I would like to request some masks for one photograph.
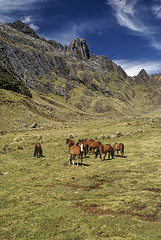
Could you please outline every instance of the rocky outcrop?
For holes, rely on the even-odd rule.
[[[12,73],[8,72],[6,69],[1,66],[0,67],[0,88],[3,88],[4,89],[13,91],[27,96],[32,97],[32,95],[28,87],[26,86],[24,81],[21,81],[15,77]]]
[[[157,74],[153,74],[149,76],[150,82],[149,80],[149,84],[153,85],[157,85],[161,86],[161,73]]]
[[[12,23],[8,23],[8,25],[21,32],[37,39],[39,39],[39,37],[35,32],[34,30],[24,23],[22,21],[18,20],[16,22]]]
[[[68,54],[69,53],[72,53],[76,55],[77,57],[81,59],[85,59],[85,60],[90,58],[90,53],[88,47],[88,46],[85,40],[80,38],[77,38],[73,40],[67,49]]]
[[[139,85],[143,85],[149,82],[150,79],[149,76],[143,68],[139,73],[138,75],[133,78],[135,83]]]
[[[48,40],[47,42],[56,49],[61,50],[59,51],[64,51],[66,49],[66,45],[65,48],[62,44],[55,42],[57,41],[52,40]]]
[[[66,99],[70,98],[70,93],[71,89],[76,88],[78,84],[83,84],[84,87],[92,90],[93,91],[99,91],[106,96],[108,96],[112,94],[107,85],[110,81],[115,76],[116,81],[124,81],[126,75],[124,71],[105,56],[97,56],[93,54],[90,54],[87,43],[84,39],[74,39],[68,47],[59,44],[52,40],[48,41],[40,38],[30,38],[26,31],[20,32],[14,28],[4,24],[0,24],[0,34],[1,38],[0,49],[0,65],[6,68],[29,87],[33,89],[38,89],[42,91],[49,91]],[[18,26],[27,28],[24,23],[17,21]],[[69,88],[70,84],[72,87]],[[117,79],[119,75],[119,79]]]

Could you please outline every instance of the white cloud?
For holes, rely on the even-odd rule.
[[[114,12],[114,16],[116,17],[117,21],[120,26],[125,27],[130,30],[130,33],[136,35],[144,37],[149,45],[150,46],[158,50],[161,50],[160,28],[156,27],[158,23],[154,25],[154,21],[150,24],[149,25],[147,21],[148,17],[147,15],[153,16],[150,14],[152,13],[157,19],[161,19],[161,0],[156,0],[152,1],[153,4],[151,8],[147,8],[146,4],[141,6],[137,5],[141,0],[106,0],[106,3],[113,8]],[[144,3],[143,0],[142,5]],[[147,19],[145,20],[142,19]]]
[[[33,29],[34,31],[39,30],[39,27],[32,23],[31,24],[30,22],[29,27]]]
[[[23,20],[22,21],[26,24],[27,24],[31,23],[32,19],[31,20],[31,16],[25,16]]]
[[[8,0],[0,0],[0,4],[1,8],[0,7],[0,12],[5,12],[16,11],[20,9],[23,10],[27,10],[27,8],[30,8],[33,3],[38,2],[38,0],[16,0],[12,1]]]
[[[157,19],[161,19],[161,3],[159,4],[160,3],[155,3],[151,8],[152,11],[154,15],[155,15]]]
[[[39,29],[39,27],[34,24],[33,21],[32,17],[30,16],[25,16],[23,20],[22,18],[22,22],[23,22],[28,25],[29,25],[29,27],[33,29],[35,31]]]
[[[15,21],[18,19],[22,18],[28,11],[37,10],[39,6],[41,6],[40,2],[45,2],[45,0],[9,0],[0,0],[0,21],[6,23]]]
[[[149,75],[155,73],[161,73],[161,62],[159,61],[152,61],[140,60],[136,61],[122,60],[113,60],[116,64],[121,66],[127,74],[127,75],[132,76],[136,76],[142,69],[146,69],[145,70]]]
[[[144,24],[140,21],[137,15],[137,11],[135,8],[135,6],[138,2],[138,0],[107,0],[107,4],[111,6],[113,8],[115,17],[116,17],[117,21],[120,25],[129,29],[136,32],[141,33],[145,33],[146,30],[147,32],[147,29]]]

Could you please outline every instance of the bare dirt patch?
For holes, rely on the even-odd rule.
[[[82,209],[82,211],[84,211],[89,214],[99,215],[99,216],[103,215],[107,215],[111,216],[120,217],[127,215],[130,217],[134,217],[139,219],[143,221],[152,222],[157,222],[157,216],[158,212],[157,210],[153,216],[145,216],[140,214],[136,214],[132,212],[128,211],[123,211],[117,212],[110,210],[104,210],[100,209],[97,205],[85,205],[83,206],[79,204],[76,204],[75,207],[78,207]]]

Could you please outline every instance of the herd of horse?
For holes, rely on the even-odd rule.
[[[118,157],[118,152],[120,151],[122,158],[124,154],[124,144],[122,143],[116,143],[112,146],[109,144],[103,144],[100,142],[93,139],[79,139],[77,143],[75,145],[74,140],[70,139],[66,139],[66,145],[68,145],[69,149],[69,156],[68,161],[69,159],[69,165],[74,164],[75,157],[77,157],[77,167],[79,164],[79,159],[81,159],[81,165],[83,165],[83,154],[85,158],[86,156],[89,152],[90,152],[94,153],[96,158],[97,158],[98,155],[100,155],[100,160],[102,160],[102,154],[104,154],[103,160],[105,160],[105,158],[108,152],[108,159],[110,159],[110,155],[113,160],[116,151]],[[41,154],[43,153],[42,148],[40,143],[36,143],[34,147],[34,157],[40,157],[44,156]]]
[[[110,159],[110,155],[113,160],[116,151],[118,156],[118,152],[120,151],[122,158],[124,154],[124,144],[122,143],[115,143],[113,146],[113,147],[109,144],[103,144],[100,142],[93,139],[79,139],[77,143],[74,146],[74,141],[71,139],[66,139],[66,144],[68,145],[69,149],[69,165],[73,163],[74,164],[75,157],[77,156],[77,167],[79,164],[79,159],[81,159],[81,164],[83,164],[83,154],[85,158],[88,152],[94,152],[96,159],[99,153],[100,157],[100,160],[102,160],[102,154],[104,154],[104,156],[103,160],[105,160],[105,158],[108,152],[108,159]]]

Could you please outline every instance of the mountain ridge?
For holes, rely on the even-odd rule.
[[[96,55],[90,52],[85,39],[75,38],[69,46],[64,46],[52,40],[47,40],[41,37],[36,37],[31,30],[26,27],[28,34],[24,33],[24,22],[18,31],[14,25],[0,23],[0,66],[24,84],[33,95],[37,94],[39,97],[44,96],[67,105],[75,111],[82,113],[99,114],[109,114],[120,115],[138,113],[143,109],[151,110],[158,106],[160,98],[160,91],[154,82],[157,82],[157,76],[148,76],[146,72],[142,70],[136,77],[129,77],[123,69],[112,61],[107,57],[102,55]],[[138,85],[143,87],[137,89]],[[48,114],[53,116],[53,112]],[[58,116],[61,118],[61,114]]]

